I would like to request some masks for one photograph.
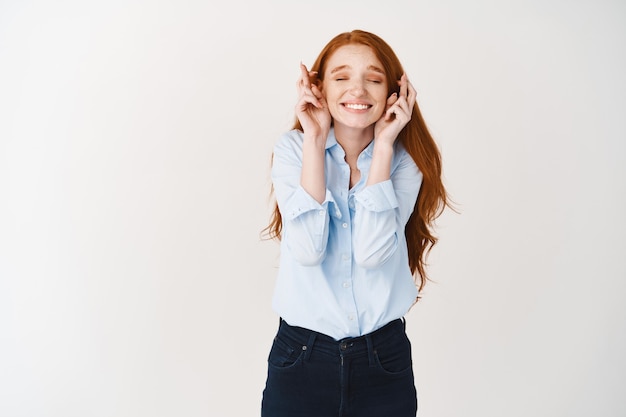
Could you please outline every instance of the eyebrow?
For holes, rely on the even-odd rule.
[[[330,72],[330,75],[340,71],[347,69],[351,69],[351,67],[347,65],[344,65],[333,68]],[[367,71],[368,70],[380,73],[384,75],[386,73],[382,69],[376,66],[371,65],[367,67]]]

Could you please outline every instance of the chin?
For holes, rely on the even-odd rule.
[[[344,126],[349,128],[360,129],[365,129],[370,127],[374,125],[376,123],[373,121],[369,120],[363,121],[347,120],[343,120],[337,121],[336,119],[335,123],[339,123]]]

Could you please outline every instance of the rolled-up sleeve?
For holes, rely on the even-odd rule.
[[[318,202],[301,187],[300,181],[302,162],[302,152],[301,143],[295,137],[283,136],[274,148],[272,171],[272,178],[275,196],[281,213],[283,224],[283,241],[296,261],[304,265],[315,265],[321,263],[325,257],[329,231],[329,206],[334,203],[331,192],[327,189],[325,199],[322,203]]]
[[[356,263],[365,268],[375,268],[385,263],[397,250],[399,237],[404,239],[404,229],[409,218],[413,211],[422,181],[422,175],[412,159],[407,153],[403,152],[402,156],[392,172],[390,180],[368,186],[355,194],[355,212],[353,236],[354,259]]]

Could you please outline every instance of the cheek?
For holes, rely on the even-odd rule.
[[[378,112],[375,115],[374,113],[374,118],[376,119],[380,119],[384,113],[385,109],[386,111],[385,107],[381,108],[380,108]]]
[[[387,90],[385,89],[380,89],[382,90],[377,93],[377,100],[380,104],[382,109],[381,114],[386,110],[387,105],[387,101],[389,97],[389,95],[387,95]]]
[[[393,93],[388,93],[388,88],[385,86],[381,86],[380,91],[379,89],[377,93],[380,98],[386,102],[386,101],[390,96]]]
[[[331,100],[334,96],[332,88],[322,88],[321,91],[323,95],[327,100]]]

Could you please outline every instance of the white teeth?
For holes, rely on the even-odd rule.
[[[364,110],[370,107],[368,106],[370,105],[362,104],[345,104],[345,107],[352,109],[359,110]]]

